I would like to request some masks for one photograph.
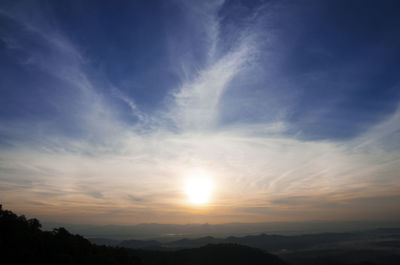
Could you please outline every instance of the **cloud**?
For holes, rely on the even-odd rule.
[[[69,213],[77,219],[82,213],[88,219],[120,212],[115,218],[105,218],[104,222],[110,221],[118,223],[153,221],[176,222],[192,222],[198,216],[211,222],[224,220],[223,215],[241,221],[293,220],[300,218],[329,218],[343,210],[338,216],[344,218],[349,214],[348,205],[365,205],[373,201],[374,212],[378,212],[384,196],[397,198],[400,185],[398,171],[399,158],[399,111],[358,137],[344,141],[315,141],[300,139],[287,133],[292,124],[281,116],[275,119],[242,121],[226,124],[222,122],[223,111],[245,110],[224,102],[235,88],[235,84],[240,84],[245,93],[252,77],[257,82],[266,81],[258,76],[264,74],[258,68],[262,51],[274,38],[263,42],[257,25],[236,29],[240,37],[232,43],[232,49],[220,49],[221,22],[217,15],[223,5],[210,2],[197,5],[181,3],[194,16],[186,16],[189,25],[208,36],[204,48],[207,59],[199,64],[189,55],[170,55],[178,69],[186,60],[195,65],[181,67],[181,84],[172,91],[166,101],[166,107],[151,114],[140,109],[136,99],[128,97],[124,91],[110,82],[93,81],[86,70],[90,65],[78,47],[57,29],[42,21],[27,20],[26,16],[2,11],[2,15],[25,27],[22,36],[40,43],[41,49],[31,48],[20,35],[7,39],[9,48],[23,50],[26,54],[25,64],[34,67],[60,80],[61,90],[73,90],[84,105],[68,100],[64,103],[63,115],[73,118],[72,127],[80,128],[81,133],[76,135],[54,130],[60,124],[51,122],[12,121],[0,123],[0,133],[18,137],[9,139],[10,146],[4,148],[0,155],[0,182],[2,189],[1,198],[8,207],[62,217]],[[216,188],[208,209],[196,210],[187,205],[185,195],[182,189],[185,177],[200,168],[214,179]],[[267,90],[271,98],[263,96],[250,102],[265,105],[261,112],[266,112],[275,98],[273,87],[275,82],[282,84],[280,78],[270,78]],[[111,102],[116,98],[127,105],[137,121],[130,123],[121,118]],[[267,69],[279,63],[271,55]],[[57,107],[65,99],[52,99]],[[373,214],[364,214],[364,218],[374,218]],[[170,46],[181,40],[170,40]],[[266,76],[273,76],[274,71],[265,73]],[[396,208],[393,203],[388,211]],[[32,202],[38,202],[33,209]]]
[[[124,94],[121,90],[115,87],[112,87],[112,93],[118,98],[124,102],[129,106],[131,110],[133,115],[139,119],[139,121],[144,123],[147,122],[147,118],[148,119],[145,114],[141,112],[137,105],[132,98],[130,98]]]
[[[245,60],[248,55],[248,47],[242,46],[237,51],[230,53],[206,69],[200,72],[194,81],[183,84],[179,90],[173,94],[175,104],[170,114],[178,128],[193,130],[212,128],[216,124],[218,117],[218,103],[227,86],[237,72],[240,71],[240,67],[245,63]]]

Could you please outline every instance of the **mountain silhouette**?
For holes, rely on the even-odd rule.
[[[218,244],[214,245],[210,244],[199,248],[187,249],[176,251],[167,251],[161,252],[145,250],[135,250],[135,255],[140,256],[145,264],[154,265],[160,264],[169,265],[247,265],[286,265],[287,263],[283,261],[278,257],[274,255],[266,253],[261,250],[245,246],[234,244]]]
[[[48,231],[42,231],[40,222],[36,219],[28,219],[23,215],[19,216],[8,210],[3,210],[0,204],[0,249],[2,254],[0,258],[0,264],[9,265],[18,265],[22,264],[39,265],[55,264],[60,265],[153,265],[243,265],[249,264],[254,265],[283,265],[287,264],[278,257],[274,255],[266,253],[261,250],[235,244],[225,244],[209,245],[198,248],[173,251],[136,250],[119,247],[101,246],[93,244],[82,236],[69,233],[66,229],[61,227]],[[127,242],[131,247],[146,244],[151,247],[158,241],[148,241],[144,242],[132,240]]]

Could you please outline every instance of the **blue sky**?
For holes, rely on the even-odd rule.
[[[389,219],[400,218],[393,213],[399,204],[400,178],[399,174],[400,24],[398,1],[255,1],[246,1],[5,1],[0,4],[0,175],[1,201],[6,205],[54,220],[69,218],[70,222],[97,222],[100,215],[106,223],[171,222],[283,221],[337,219],[371,219],[383,211]],[[216,188],[209,206],[199,209],[186,205],[181,186],[187,176],[200,171],[214,180]],[[67,208],[64,214],[59,207]]]

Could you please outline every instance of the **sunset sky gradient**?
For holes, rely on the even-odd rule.
[[[48,221],[96,224],[260,222],[328,220],[400,220],[400,1],[183,1],[18,1],[4,0],[0,4],[0,201],[6,208]],[[213,181],[213,190],[208,204],[191,205],[184,190],[186,178],[199,171]]]

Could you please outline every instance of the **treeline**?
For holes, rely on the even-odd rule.
[[[38,264],[45,265],[49,264],[68,265],[107,265],[131,265],[142,264],[140,258],[133,256],[125,249],[93,245],[86,239],[79,235],[73,235],[63,228],[58,228],[51,231],[42,231],[40,222],[36,219],[28,219],[23,215],[19,216],[8,210],[3,210],[0,204],[0,264],[7,265],[26,264],[30,264],[34,265]]]

